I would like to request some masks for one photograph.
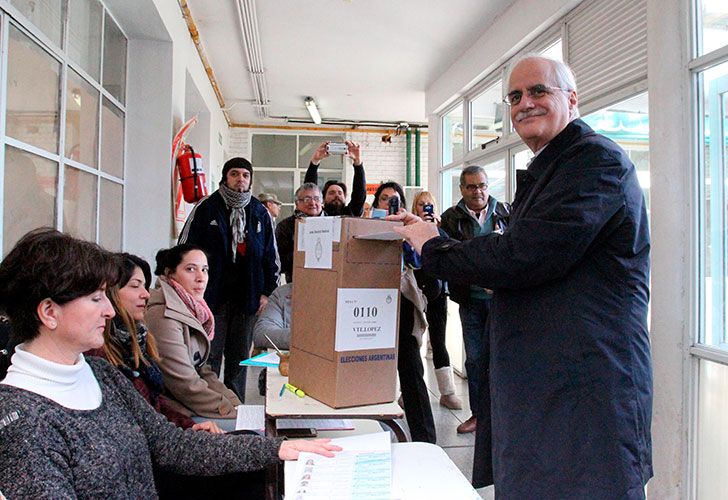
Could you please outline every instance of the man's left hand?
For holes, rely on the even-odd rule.
[[[348,151],[345,155],[353,160],[353,165],[362,165],[361,154],[361,149],[360,145],[351,141],[345,141],[348,147]]]
[[[260,300],[259,307],[256,313],[258,315],[260,315],[265,309],[268,304],[269,300],[267,296],[263,295],[261,295]]]

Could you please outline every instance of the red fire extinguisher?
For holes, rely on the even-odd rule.
[[[191,145],[185,145],[183,152],[177,156],[177,166],[182,187],[183,196],[187,203],[196,203],[207,195],[207,189],[205,175],[202,164],[202,156],[194,151]]]

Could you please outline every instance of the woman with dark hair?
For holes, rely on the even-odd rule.
[[[242,404],[235,393],[222,383],[207,362],[210,354],[211,341],[214,335],[214,317],[204,299],[204,294],[208,280],[208,264],[206,255],[197,245],[181,244],[166,250],[157,252],[155,273],[159,278],[148,302],[145,320],[149,329],[154,332],[160,359],[159,365],[164,375],[164,383],[169,393],[179,405],[179,409],[199,423],[211,419],[225,431],[235,430],[236,407]]]
[[[164,379],[158,365],[159,358],[154,337],[143,322],[151,283],[151,270],[149,264],[140,257],[126,253],[121,253],[120,281],[117,285],[107,288],[106,294],[114,309],[115,317],[108,321],[104,333],[104,344],[101,348],[89,350],[86,355],[97,356],[105,359],[120,370],[132,383],[137,391],[159,412],[180,427],[222,433],[221,429],[213,422],[196,423],[188,416],[179,410],[178,404],[163,395],[164,389]]]
[[[339,448],[322,441],[287,441],[250,435],[226,436],[180,429],[169,422],[146,402],[120,372],[103,360],[81,355],[87,350],[102,347],[106,321],[114,316],[114,311],[105,294],[106,288],[118,283],[119,265],[117,257],[95,245],[49,229],[37,229],[24,236],[0,264],[0,306],[10,318],[14,334],[20,341],[5,379],[0,384],[0,485],[8,498],[156,498],[152,473],[152,461],[164,470],[187,474],[211,476],[240,471],[260,470],[283,460],[295,459],[300,451],[312,451],[329,456]]]
[[[436,432],[427,388],[424,379],[424,369],[419,349],[422,341],[422,336],[427,325],[425,317],[426,300],[416,281],[413,271],[417,266],[417,256],[409,244],[405,243],[403,249],[405,265],[402,275],[398,344],[398,372],[405,414],[413,441],[436,442]],[[389,200],[394,197],[399,197],[400,213],[405,212],[406,202],[403,189],[398,183],[390,181],[380,185],[375,193],[373,208],[388,210]]]

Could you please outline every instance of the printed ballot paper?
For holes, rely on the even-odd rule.
[[[389,433],[379,433],[333,439],[331,443],[341,446],[343,450],[336,453],[336,457],[330,458],[311,453],[300,453],[296,466],[294,488],[285,497],[297,500],[390,500],[392,489],[392,462],[391,445]]]

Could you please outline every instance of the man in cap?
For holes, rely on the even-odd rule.
[[[273,222],[274,229],[276,223],[276,219],[280,214],[281,206],[282,204],[279,200],[276,194],[272,193],[260,193],[258,197],[259,201],[265,206],[269,213]]]
[[[229,160],[224,164],[219,189],[198,203],[188,217],[178,242],[198,245],[207,253],[209,266],[209,280],[205,295],[205,300],[215,316],[215,329],[209,361],[213,369],[219,374],[223,353],[225,357],[224,381],[226,385],[236,392],[242,402],[245,398],[246,371],[238,363],[248,357],[252,342],[252,329],[258,313],[267,305],[268,297],[278,285],[279,267],[272,220],[263,204],[251,195],[253,171],[251,163],[245,158],[237,157]]]

